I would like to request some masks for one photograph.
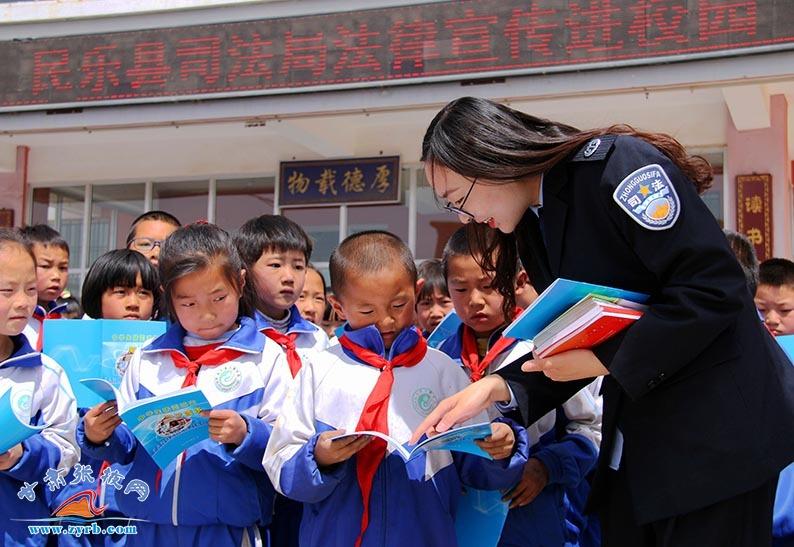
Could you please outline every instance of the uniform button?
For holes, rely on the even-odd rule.
[[[653,379],[648,381],[647,386],[649,389],[653,389],[656,386],[657,382],[657,381]]]
[[[658,377],[659,380],[663,380],[665,377],[665,372],[664,374],[663,372],[659,374]]]

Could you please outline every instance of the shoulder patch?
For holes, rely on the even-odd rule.
[[[583,147],[578,151],[571,161],[577,162],[580,161],[596,161],[603,160],[611,149],[617,136],[615,135],[605,135],[592,139]]]
[[[677,220],[680,212],[680,201],[675,190],[666,173],[659,164],[650,164],[636,170],[623,179],[613,194],[613,199],[633,220],[646,229],[655,230],[664,230],[673,226]]]

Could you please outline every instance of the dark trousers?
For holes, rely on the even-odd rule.
[[[777,481],[777,477],[756,489],[695,511],[643,525],[636,524],[625,473],[610,471],[608,492],[599,511],[602,529],[602,546],[610,547],[770,547],[772,543],[772,515]]]

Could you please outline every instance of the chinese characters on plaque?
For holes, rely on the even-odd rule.
[[[349,204],[395,203],[400,201],[399,173],[399,156],[383,156],[381,157],[312,161],[281,162],[280,167],[279,190],[279,207],[287,207],[327,206]]]
[[[770,174],[737,175],[737,231],[745,235],[754,246],[759,262],[772,257],[773,243],[772,220],[772,178]]]

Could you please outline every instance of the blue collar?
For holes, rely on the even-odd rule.
[[[58,305],[56,301],[53,301],[48,303],[47,309],[39,305],[36,305],[33,315],[40,319],[44,319],[49,317],[53,314],[60,314],[67,311],[68,304],[64,303]]]
[[[465,324],[460,324],[455,333],[444,341],[439,348],[443,352],[453,359],[460,359],[462,349],[463,333]],[[488,341],[487,348],[490,349],[500,338],[504,330],[509,324],[504,324],[494,331],[490,336]],[[517,339],[500,353],[504,354],[509,351],[514,347],[518,340]]]
[[[261,353],[265,343],[265,337],[259,332],[253,319],[249,317],[241,317],[239,321],[240,327],[228,340],[218,348],[223,349],[232,349],[247,353]],[[171,351],[177,351],[185,355],[183,340],[186,335],[185,329],[178,323],[172,323],[164,334],[158,337],[142,350],[142,353],[151,353]]]
[[[11,367],[36,367],[42,365],[41,357],[41,353],[35,351],[30,345],[27,339],[24,335],[17,335],[11,337],[14,349],[10,357],[0,364],[0,368]]]
[[[301,315],[296,305],[293,305],[290,310],[290,321],[287,328],[287,333],[313,333],[318,330],[319,327],[304,319]],[[258,310],[255,311],[255,319],[257,327],[260,331],[268,328],[272,328],[270,321]]]
[[[379,355],[390,360],[401,353],[405,353],[416,345],[421,335],[418,329],[412,326],[404,329],[397,335],[387,357],[384,343],[380,333],[374,325],[372,325],[355,330],[350,329],[349,325],[345,324],[344,335],[354,343]],[[342,346],[342,348],[346,355],[355,361],[362,362],[358,359],[348,350]]]

